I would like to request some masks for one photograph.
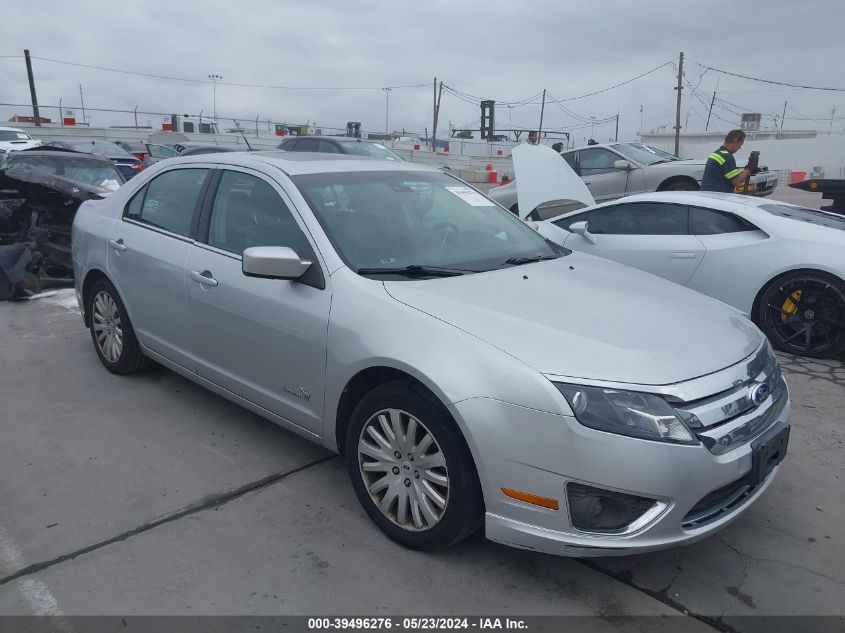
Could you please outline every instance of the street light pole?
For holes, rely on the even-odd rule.
[[[385,93],[386,100],[385,113],[385,137],[387,137],[389,133],[389,123],[388,125],[389,117],[389,94],[392,88],[388,87],[381,88]]]
[[[216,85],[217,81],[224,79],[221,75],[217,74],[209,74],[208,77],[213,83],[213,116],[216,122],[217,117],[216,108]]]

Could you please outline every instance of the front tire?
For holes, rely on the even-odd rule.
[[[368,515],[389,538],[406,547],[421,550],[437,550],[446,548],[462,540],[478,529],[482,522],[483,508],[481,489],[470,452],[452,417],[436,397],[412,379],[400,379],[378,387],[364,397],[353,412],[346,436],[346,453],[348,470],[357,496]]]
[[[817,358],[836,358],[845,352],[845,281],[821,271],[797,271],[785,275],[771,282],[762,292],[755,316],[755,321],[777,349],[794,354]]]
[[[106,279],[97,280],[88,293],[88,303],[85,310],[90,317],[90,332],[97,355],[108,371],[121,375],[131,374],[149,366],[152,362],[144,356],[141,350],[125,308],[114,286]]]

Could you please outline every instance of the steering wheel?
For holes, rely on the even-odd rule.
[[[442,221],[431,226],[429,230],[443,235],[441,246],[445,245],[451,236],[455,236],[460,233],[460,229],[453,223],[446,221]]]

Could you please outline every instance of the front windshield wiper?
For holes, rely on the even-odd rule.
[[[411,277],[424,277],[428,276],[439,277],[444,277],[459,276],[468,273],[481,272],[476,270],[431,266],[413,265],[402,267],[365,267],[356,269],[356,273],[363,275],[394,274]]]
[[[516,257],[508,258],[504,263],[509,264],[514,266],[554,259],[558,259],[559,255],[536,255],[538,256]]]

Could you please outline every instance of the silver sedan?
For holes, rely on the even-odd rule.
[[[488,538],[510,545],[559,554],[589,556],[632,553],[697,541],[735,521],[772,483],[787,448],[789,398],[777,361],[760,331],[730,307],[662,279],[552,244],[505,210],[451,176],[411,164],[302,153],[267,152],[188,157],[159,162],[106,199],[83,203],[74,222],[73,257],[77,296],[97,354],[108,371],[129,375],[154,361],[279,424],[345,456],[353,487],[364,509],[385,535],[408,547],[431,550],[452,545],[483,526]]]
[[[596,202],[603,202],[638,193],[660,191],[697,191],[702,181],[706,158],[681,160],[675,155],[641,143],[621,143],[599,144],[568,151],[560,155],[584,181]],[[748,185],[738,188],[738,192],[759,196],[769,196],[778,184],[778,175],[765,169],[752,177]],[[515,181],[489,191],[489,196],[503,206],[517,213],[519,208],[517,201],[517,182]],[[541,206],[532,219],[547,219],[569,209],[553,205],[549,208]]]

